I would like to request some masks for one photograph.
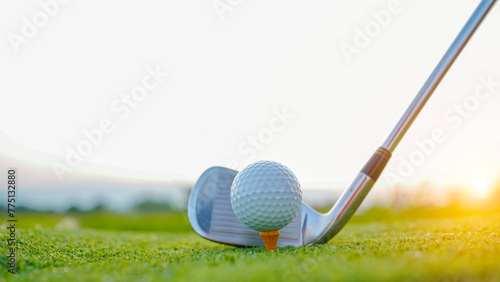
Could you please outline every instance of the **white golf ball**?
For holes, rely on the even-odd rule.
[[[302,194],[300,185],[295,175],[285,166],[280,163],[272,161],[258,161],[246,167],[237,174],[231,186],[231,205],[236,215],[245,225],[254,230],[261,231],[277,231],[288,225],[296,216],[300,208],[302,200]]]

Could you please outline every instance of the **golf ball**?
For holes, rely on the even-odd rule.
[[[237,174],[231,186],[231,205],[236,215],[245,225],[254,230],[261,231],[274,231],[279,230],[288,225],[296,216],[300,208],[302,199],[302,194],[300,185],[295,175],[285,166],[280,163],[272,161],[258,161],[246,167]]]

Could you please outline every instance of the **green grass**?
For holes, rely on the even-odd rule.
[[[64,214],[56,213],[46,213],[26,212],[19,215],[21,219],[18,224],[20,228],[25,229],[54,227],[60,229],[66,229],[74,227],[78,227],[114,231],[131,231],[154,232],[162,232],[183,233],[192,231],[186,213],[162,213],[156,212],[144,213],[123,214],[107,212],[73,213]],[[78,226],[70,226],[75,223]]]
[[[157,281],[161,280],[184,281],[202,280],[207,281],[233,280],[237,281],[258,280],[310,281],[315,280],[389,280],[393,281],[410,280],[424,281],[428,280],[453,281],[482,280],[500,281],[500,214],[481,214],[453,216],[437,213],[433,219],[431,213],[423,219],[410,212],[397,214],[387,221],[386,212],[376,210],[355,218],[328,244],[309,247],[281,248],[275,253],[266,253],[264,248],[233,248],[209,242],[186,230],[186,220],[184,215],[128,215],[98,214],[65,216],[56,214],[48,215],[25,214],[19,217],[19,223],[33,224],[17,233],[19,242],[17,275],[8,274],[5,265],[6,244],[1,244],[1,255],[0,280],[16,279],[26,281]],[[175,222],[169,232],[161,229],[163,225],[153,221]],[[8,235],[2,230],[3,243]],[[122,231],[127,228],[134,231]]]

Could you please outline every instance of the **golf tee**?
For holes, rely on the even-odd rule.
[[[279,230],[275,231],[266,231],[260,232],[260,236],[262,239],[265,245],[266,249],[267,252],[274,251],[276,251],[277,247],[277,244],[280,232]]]

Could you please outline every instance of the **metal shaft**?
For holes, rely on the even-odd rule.
[[[479,5],[438,64],[408,108],[382,146],[385,149],[392,153],[403,137],[436,88],[464,47],[480,24],[494,4],[497,0],[483,0]]]
[[[479,5],[438,64],[419,92],[385,142],[375,153],[358,175],[351,185],[341,196],[335,205],[326,215],[324,222],[325,228],[321,230],[318,238],[307,242],[308,245],[327,242],[340,231],[356,211],[379,177],[390,158],[393,151],[399,143],[444,76],[482,21],[497,0],[483,0]]]

